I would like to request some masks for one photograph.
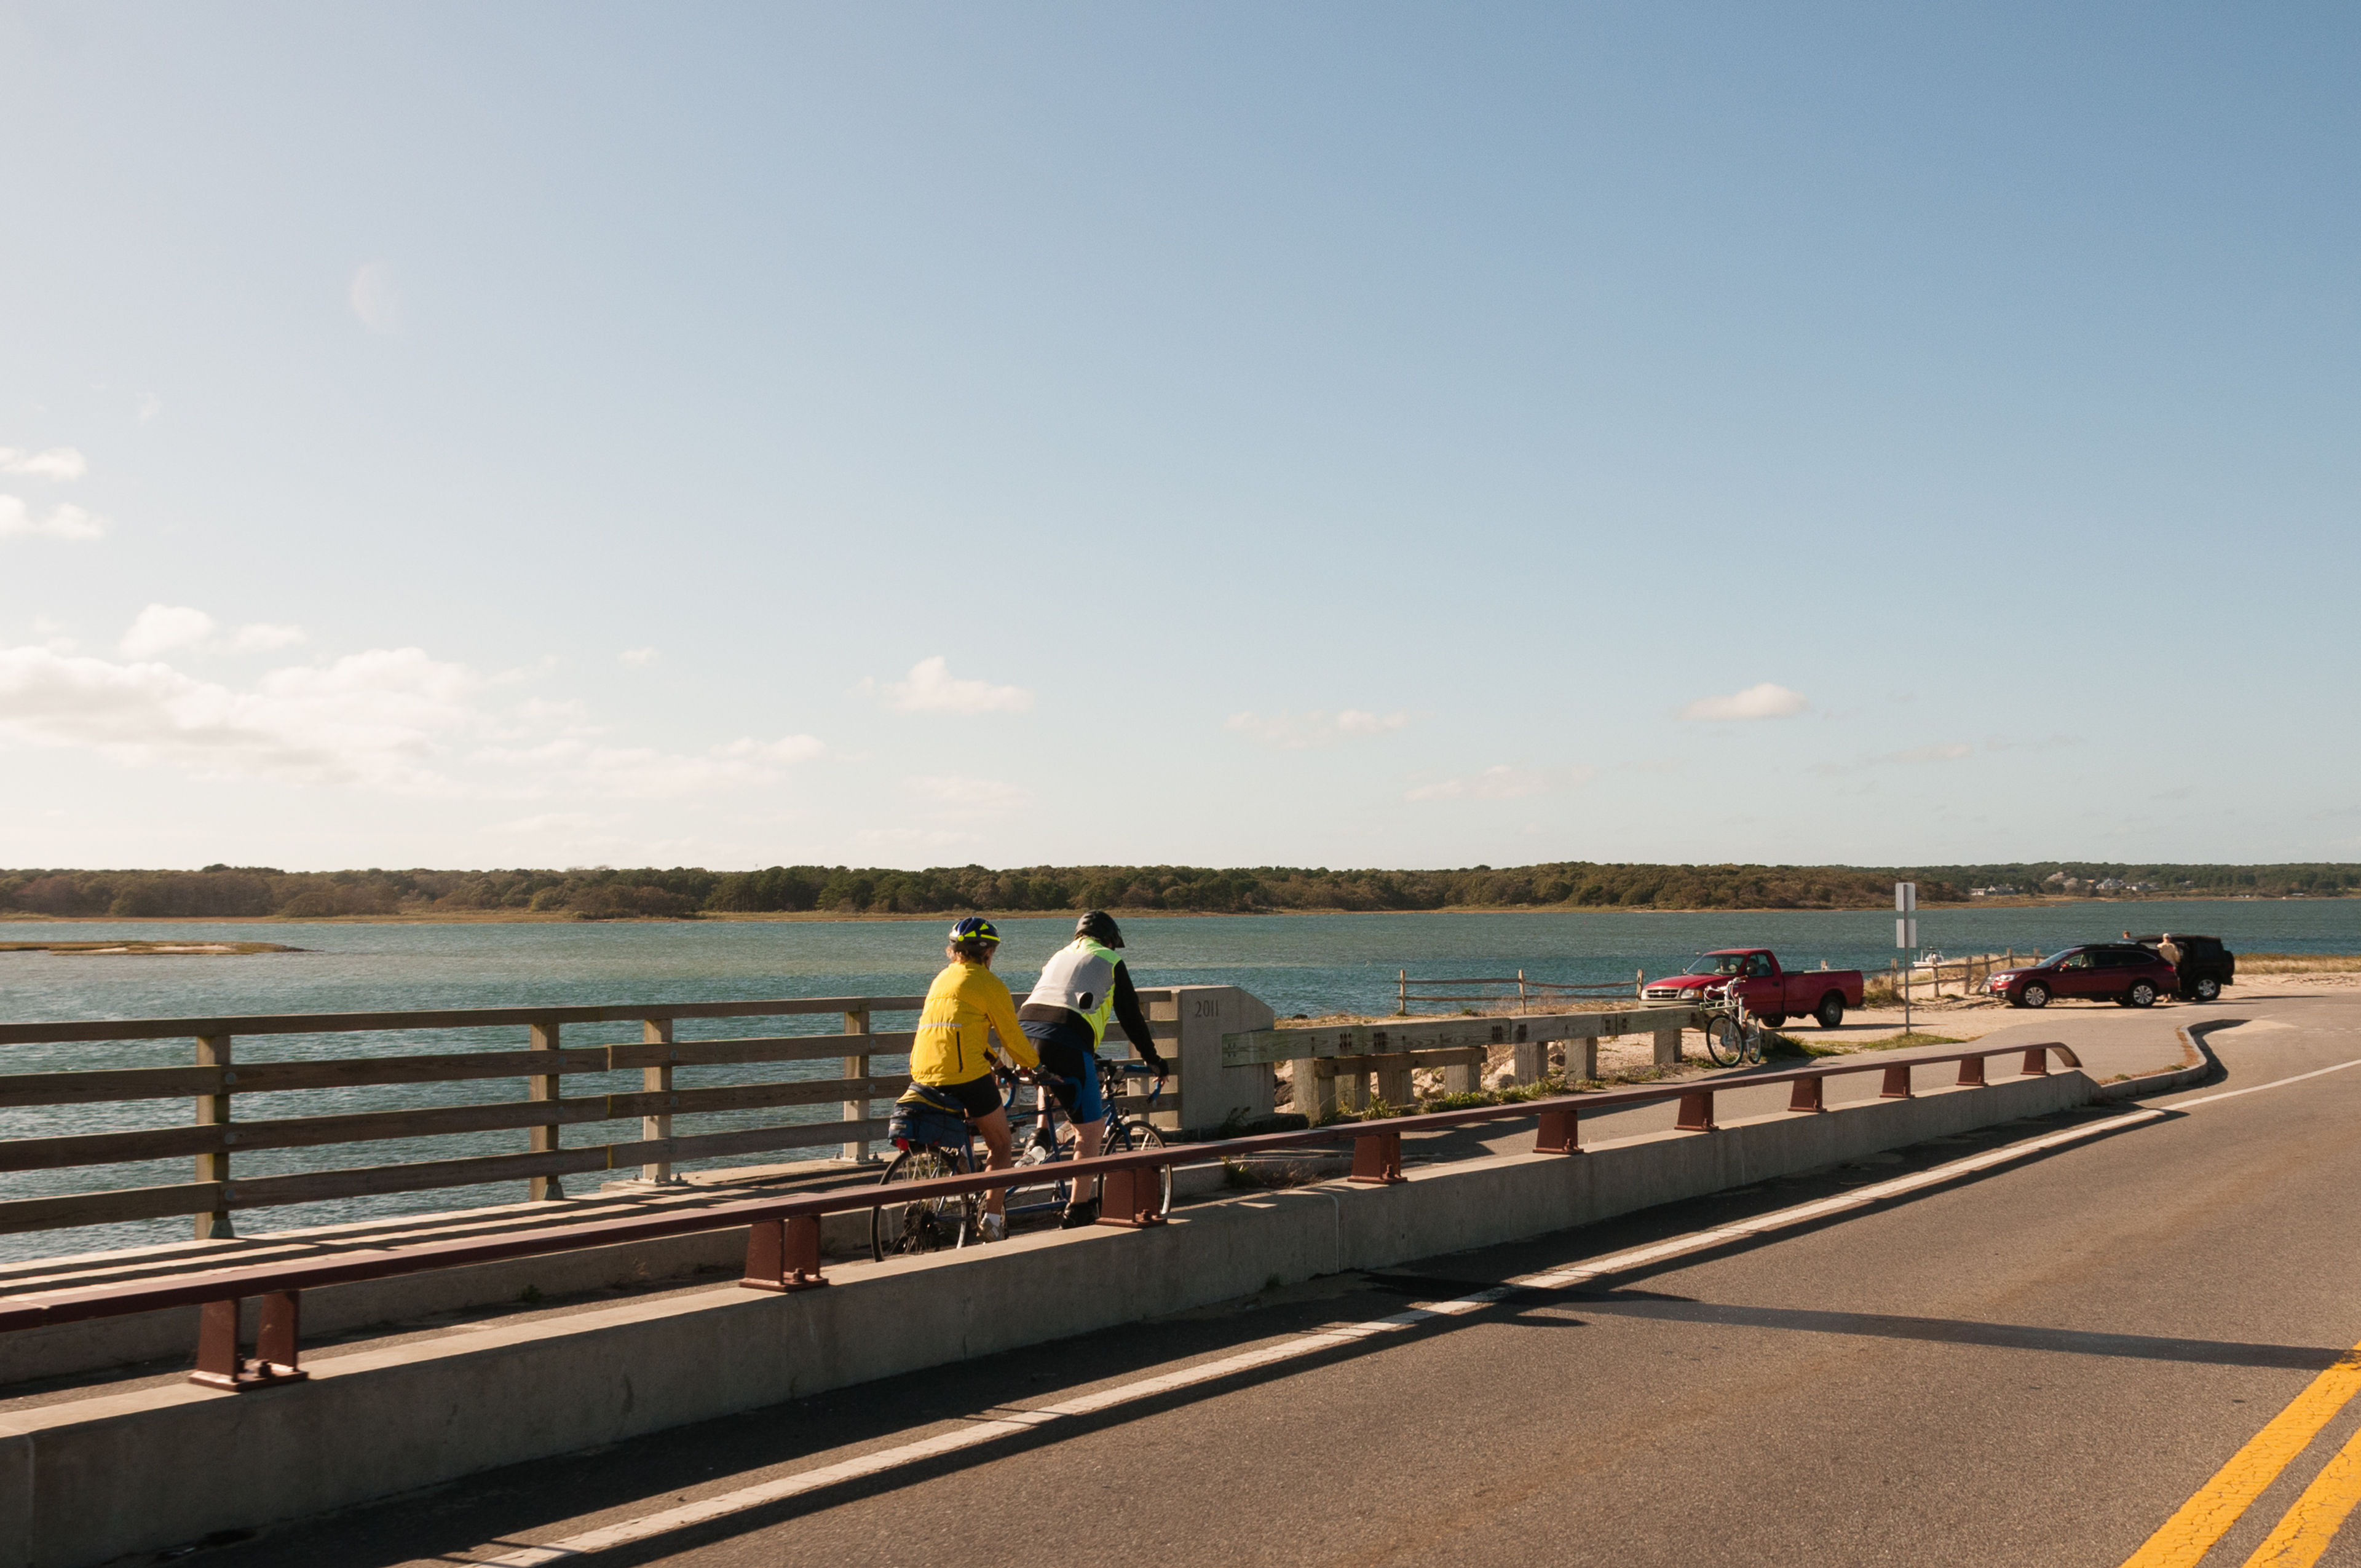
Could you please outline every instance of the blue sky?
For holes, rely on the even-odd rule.
[[[1329,6],[7,5],[0,27],[0,865],[1257,862],[1430,866],[1565,859],[1932,863],[2050,856],[2194,861],[2361,858],[2353,687],[2361,349],[2361,21],[2346,7]]]

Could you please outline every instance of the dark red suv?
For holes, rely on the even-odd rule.
[[[2102,944],[2067,948],[2031,967],[1996,972],[1988,980],[1989,993],[2005,998],[2012,1005],[2041,1008],[2054,999],[2103,999],[2136,1007],[2151,1006],[2160,995],[2174,994],[2179,983],[2177,971],[2154,950],[2134,944]]]

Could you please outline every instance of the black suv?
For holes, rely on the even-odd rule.
[[[2154,949],[2168,939],[2179,948],[2179,995],[2185,1000],[2210,1002],[2218,998],[2222,988],[2234,982],[2236,956],[2226,949],[2219,938],[2175,933],[2137,937],[2138,943]]]

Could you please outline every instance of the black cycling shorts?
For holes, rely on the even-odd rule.
[[[970,1121],[979,1121],[1002,1109],[1003,1102],[997,1080],[993,1073],[987,1072],[966,1082],[927,1086],[931,1089],[958,1099]]]

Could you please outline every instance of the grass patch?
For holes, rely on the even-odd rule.
[[[2237,955],[2236,972],[2242,977],[2251,974],[2341,973],[2361,971],[2361,954],[2323,954],[2259,953]]]
[[[1875,1051],[1932,1046],[1953,1046],[1967,1043],[1961,1039],[1913,1030],[1885,1039],[1865,1043],[1857,1048],[1863,1051]]]
[[[1229,1189],[1258,1190],[1279,1190],[1312,1184],[1323,1179],[1310,1165],[1299,1163],[1255,1162],[1224,1158],[1222,1163],[1224,1184]]]

